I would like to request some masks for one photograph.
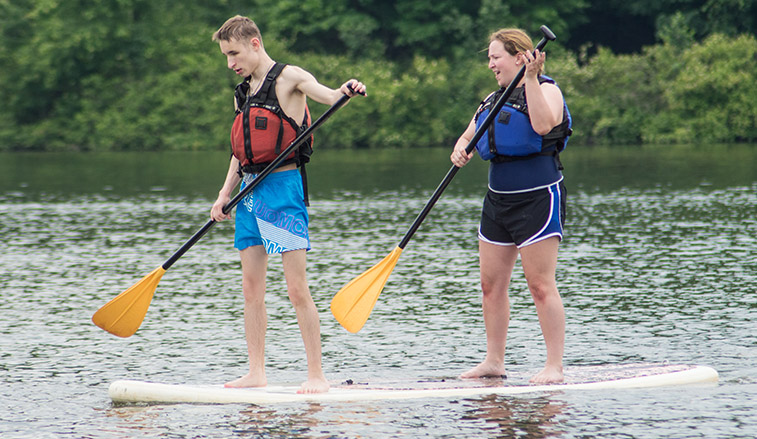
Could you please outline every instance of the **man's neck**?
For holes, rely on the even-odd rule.
[[[272,67],[274,65],[275,61],[266,55],[266,56],[261,57],[260,63],[252,73],[252,77],[251,80],[255,82],[259,82],[266,76],[268,72]]]

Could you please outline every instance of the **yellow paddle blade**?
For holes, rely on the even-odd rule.
[[[129,337],[135,333],[144,319],[157,286],[165,271],[162,267],[158,267],[134,285],[117,296],[102,307],[93,315],[92,320],[94,324],[108,332],[120,337]]]
[[[401,247],[397,247],[381,261],[365,272],[345,285],[333,298],[331,302],[331,310],[337,321],[350,332],[355,333],[361,329],[367,320],[386,282],[402,252]]]

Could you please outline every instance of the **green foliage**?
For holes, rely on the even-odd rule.
[[[570,26],[582,22],[583,12],[588,6],[588,0],[510,0],[506,2],[499,0],[437,0],[433,1],[415,0],[295,0],[256,0],[250,17],[257,22],[266,38],[286,41],[289,48],[298,53],[310,52],[348,55],[360,59],[381,57],[396,61],[411,62],[417,56],[429,58],[465,55],[480,48],[490,32],[502,27],[521,27],[525,29],[536,29],[545,22],[563,38],[567,38]]]
[[[577,49],[588,45],[610,47],[617,53],[637,53],[645,46],[659,42],[656,37],[668,42],[680,38],[700,41],[710,35],[718,33],[733,37],[743,34],[757,34],[757,0],[684,0],[670,1],[648,0],[588,0],[592,5],[583,12],[583,25],[579,20],[569,19],[572,31],[568,43],[569,47]]]
[[[8,51],[0,51],[0,97],[6,105],[0,111],[0,148],[13,150],[100,149],[157,149],[176,146],[165,141],[183,136],[193,140],[188,147],[197,149],[200,139],[190,136],[195,130],[206,135],[208,125],[223,118],[218,112],[208,114],[207,101],[213,102],[219,100],[223,67],[209,58],[218,47],[209,40],[214,27],[197,22],[199,16],[215,23],[224,20],[210,9],[187,5],[180,8],[146,0],[36,0],[28,2],[0,1],[0,16],[3,24],[1,38],[8,43]],[[176,122],[182,114],[192,118]]]
[[[516,26],[529,30],[537,40],[539,24],[547,23],[559,38],[549,46],[547,72],[559,82],[575,119],[573,143],[708,142],[756,141],[757,137],[757,89],[751,86],[757,79],[757,43],[753,35],[756,1],[717,0],[682,2],[680,8],[651,0],[609,1],[606,6],[631,16],[650,16],[656,19],[656,36],[661,42],[635,53],[620,54],[607,47],[575,54],[561,45],[575,29],[601,23],[586,23],[589,5],[598,6],[597,0],[511,0],[441,1],[401,0],[390,2],[375,0],[209,0],[176,5],[145,0],[0,0],[0,146],[0,150],[172,150],[227,149],[232,113],[232,90],[239,78],[226,69],[225,60],[209,37],[227,17],[239,13],[259,21],[267,51],[277,60],[305,67],[327,86],[336,87],[348,79],[358,78],[369,86],[368,98],[355,98],[316,134],[316,148],[403,148],[452,144],[468,123],[481,99],[497,86],[486,66],[486,35],[499,27]],[[327,107],[312,103],[315,118]]]
[[[662,56],[679,56],[681,68],[661,71],[662,75],[657,78],[659,90],[665,101],[665,108],[659,113],[659,117],[651,119],[645,128],[642,141],[671,143],[757,141],[757,89],[753,86],[757,81],[757,38],[745,35],[736,38],[731,38],[716,34],[680,53],[669,53]],[[648,50],[648,56],[658,60],[665,47]]]
[[[563,90],[574,119],[575,142],[586,143],[602,142],[617,143],[637,143],[641,138],[641,124],[647,115],[645,111],[649,105],[650,85],[645,79],[647,67],[636,55],[613,55],[608,49],[602,49],[583,67],[579,68],[574,61],[567,59],[550,65]]]
[[[757,137],[757,90],[752,86],[757,80],[757,39],[744,35],[734,39],[717,34],[683,49],[678,42],[648,47],[641,54],[615,55],[605,48],[579,66],[575,60],[568,58],[552,64],[558,78],[564,78],[561,85],[574,117],[575,141],[581,143],[699,143],[755,141]]]
[[[357,62],[345,56],[308,55],[299,57],[285,55],[276,59],[288,62],[297,62],[312,73],[323,83],[331,87],[336,87],[350,78],[358,78],[368,85],[368,96],[351,98],[349,105],[334,116],[333,121],[323,126],[315,136],[315,148],[401,148],[451,145],[462,132],[473,114],[482,97],[496,84],[482,59],[476,59],[454,66],[447,60],[433,60],[417,57],[408,65],[370,60]],[[311,110],[315,117],[325,110],[326,106],[311,103]]]

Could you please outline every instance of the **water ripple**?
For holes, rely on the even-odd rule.
[[[409,428],[436,437],[559,436],[568,430],[602,438],[606,425],[630,429],[632,437],[655,437],[655,433],[708,424],[700,433],[736,434],[739,425],[757,426],[751,395],[754,391],[757,306],[757,186],[716,189],[702,186],[690,191],[655,188],[643,190],[624,188],[608,193],[577,192],[571,195],[566,238],[561,248],[557,278],[569,318],[565,362],[572,365],[653,361],[712,364],[722,373],[723,385],[710,390],[682,389],[655,394],[655,416],[645,407],[646,392],[569,394],[527,398],[484,398],[443,404],[420,402],[252,407],[108,407],[105,387],[113,379],[128,378],[175,382],[222,382],[242,374],[246,364],[238,258],[232,247],[233,225],[221,223],[171,268],[161,282],[142,328],[130,339],[117,339],[95,328],[88,319],[97,308],[162,263],[207,220],[208,199],[172,198],[164,193],[114,199],[87,195],[63,201],[5,203],[0,216],[2,267],[0,271],[0,365],[4,415],[0,430],[20,438],[28,421],[43,424],[38,437],[67,435],[93,437],[213,435],[222,430],[230,436],[399,436]],[[365,328],[357,335],[347,333],[331,317],[327,304],[339,288],[389,253],[398,243],[429,196],[428,192],[382,192],[369,201],[351,194],[313,200],[308,277],[322,320],[324,367],[332,380],[454,376],[483,358],[485,346],[478,275],[476,231],[481,195],[443,197],[403,252]],[[271,258],[269,272],[267,361],[270,381],[296,383],[303,379],[306,366],[295,317],[287,297],[279,258]],[[543,342],[523,275],[517,271],[512,283],[513,313],[508,345],[508,368],[528,374],[543,362]],[[695,399],[701,414],[680,410],[681,399]],[[727,405],[730,416],[718,414]]]

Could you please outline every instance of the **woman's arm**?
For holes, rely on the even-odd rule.
[[[453,164],[458,167],[463,167],[473,156],[475,149],[469,153],[466,153],[465,149],[472,139],[475,134],[476,129],[475,118],[473,118],[463,133],[458,139],[451,154],[450,158]]]
[[[559,88],[553,84],[547,83],[540,84],[538,80],[538,72],[543,67],[546,55],[537,50],[535,56],[529,52],[520,54],[521,61],[525,63],[526,68],[525,79],[525,90],[528,107],[528,111],[532,127],[537,134],[544,135],[550,132],[553,128],[561,123],[563,118],[563,109],[564,103],[562,94]]]

